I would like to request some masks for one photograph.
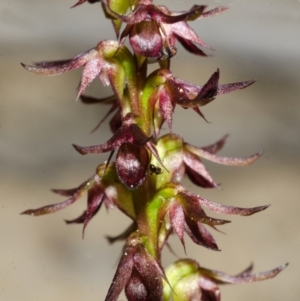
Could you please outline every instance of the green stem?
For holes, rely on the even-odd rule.
[[[147,247],[154,258],[160,261],[160,254],[158,246],[158,236],[159,224],[157,214],[158,209],[162,202],[160,198],[153,199],[155,188],[151,180],[150,175],[148,175],[143,185],[140,186],[134,193],[134,202],[137,226],[139,231],[147,237],[148,241]]]

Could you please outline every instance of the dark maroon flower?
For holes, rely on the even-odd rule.
[[[108,14],[114,18],[127,24],[121,35],[121,43],[124,43],[125,38],[129,35],[130,43],[135,53],[139,54],[145,57],[164,59],[171,57],[176,54],[176,49],[175,45],[177,40],[189,51],[198,55],[205,55],[203,51],[199,49],[196,45],[209,48],[188,25],[186,21],[191,21],[201,17],[201,13],[205,16],[211,16],[225,10],[225,7],[219,7],[213,10],[203,13],[206,6],[194,5],[189,11],[179,12],[171,12],[164,6],[157,6],[153,4],[151,0],[141,0],[139,3],[129,15],[125,16],[113,11],[109,5],[102,1]]]
[[[105,301],[116,301],[124,288],[127,297],[129,301],[140,301],[161,300],[163,293],[163,286],[162,279],[167,280],[163,269],[150,253],[145,246],[147,239],[136,230],[128,239],[111,285],[107,295]]]
[[[219,85],[219,78],[220,74],[218,70],[212,74],[208,81],[202,86],[198,86],[175,77],[172,74],[168,69],[161,69],[152,73],[148,78],[148,82],[151,83],[159,82],[152,94],[150,99],[153,109],[153,125],[155,134],[157,137],[164,120],[166,121],[171,132],[172,129],[172,117],[176,104],[180,105],[184,108],[192,108],[201,116],[206,119],[198,107],[203,106],[214,100],[216,96],[226,94],[237,90],[246,88],[255,82],[254,80],[234,83],[229,84]]]
[[[207,216],[202,207],[205,207],[219,214],[248,216],[264,210],[269,207],[269,205],[250,208],[242,208],[218,204],[203,198],[198,195],[192,193],[185,190],[180,184],[170,183],[157,192],[156,198],[161,197],[164,201],[159,214],[161,222],[166,218],[172,230],[176,233],[185,248],[184,237],[184,231],[188,234],[193,241],[197,244],[213,250],[219,250],[213,237],[204,226],[204,224],[209,226],[215,229],[216,226],[225,224],[231,222],[226,220],[217,219]]]
[[[240,273],[235,276],[231,276],[222,272],[203,268],[195,261],[190,259],[183,259],[177,261],[166,269],[166,275],[170,282],[172,289],[166,285],[164,288],[164,300],[166,301],[173,300],[173,298],[184,301],[221,301],[221,294],[218,284],[233,284],[250,283],[270,279],[274,277],[287,267],[288,264],[282,265],[272,270],[256,274],[252,274],[253,267],[252,265]]]
[[[111,152],[118,148],[119,148],[116,161],[116,167],[120,180],[130,189],[134,189],[141,185],[145,179],[149,161],[149,157],[148,150],[152,153],[158,161],[162,164],[155,147],[150,141],[151,137],[147,137],[140,127],[136,123],[135,118],[132,113],[128,113],[123,120],[122,125],[115,133],[113,137],[104,144],[85,147],[81,147],[77,145],[73,145],[78,152],[83,154]]]

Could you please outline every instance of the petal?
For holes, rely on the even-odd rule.
[[[102,59],[98,58],[97,59],[93,59],[87,62],[84,67],[83,70],[80,84],[78,93],[77,98],[78,99],[80,95],[82,95],[87,87],[100,73],[104,64],[104,62]]]
[[[203,113],[200,111],[199,107],[195,106],[193,107],[192,107],[195,112],[199,115],[208,123],[210,123],[205,117]]]
[[[260,281],[272,278],[274,277],[287,267],[288,264],[284,264],[272,270],[255,274],[251,274],[249,275],[248,273],[244,274],[243,273],[237,276],[231,276],[222,272],[218,271],[209,270],[204,268],[199,268],[200,273],[213,279],[219,283],[224,284],[228,283],[233,284],[247,283]]]
[[[79,186],[77,190],[67,190],[63,192],[62,190],[57,190],[59,194],[67,195],[72,192],[74,192],[68,199],[62,202],[46,206],[41,207],[37,209],[30,209],[23,212],[21,214],[36,216],[52,213],[56,212],[65,208],[69,206],[79,199],[85,191],[89,189],[90,185],[92,185],[94,181],[93,177],[91,179],[85,182]]]
[[[189,151],[198,156],[213,162],[225,165],[232,166],[245,166],[249,165],[253,163],[258,159],[260,158],[263,153],[264,152],[261,152],[251,156],[243,158],[237,158],[223,157],[212,154],[200,148],[198,148],[189,144],[185,144],[185,148]]]
[[[179,191],[176,199],[181,205],[184,211],[186,220],[191,220],[191,222],[200,222],[208,225],[215,229],[216,229],[215,226],[222,225],[228,223],[230,223],[230,221],[212,218],[207,216],[203,209],[202,210],[201,204],[199,201],[198,196],[186,191],[181,191],[180,193]]]
[[[120,101],[122,100],[124,88],[125,78],[125,73],[123,68],[121,64],[115,59],[106,59],[106,63],[108,63],[105,71],[109,79],[109,83],[110,83],[115,94]]]
[[[171,223],[173,229],[179,238],[185,250],[184,236],[185,226],[185,220],[184,213],[182,207],[178,204],[175,203],[175,204],[170,205],[169,210],[169,216]]]
[[[100,0],[80,0],[70,8],[73,8],[82,4],[86,2],[93,4],[93,3],[100,2]]]
[[[66,224],[80,224],[84,223],[84,222],[86,218],[86,211],[84,211],[81,215],[74,219],[70,220],[65,220]]]
[[[197,94],[201,91],[202,87],[186,81],[176,77],[173,77],[174,84],[172,85],[178,86],[179,90],[182,94],[182,96],[190,99],[195,98]]]
[[[180,21],[188,20],[192,20],[199,17],[203,11],[206,7],[207,6],[200,5],[202,6],[196,5],[194,5],[189,11],[177,13],[174,12],[170,13],[165,13],[167,8],[163,7],[160,8],[154,5],[149,5],[149,9],[148,13],[151,15],[152,19],[153,19],[160,23],[175,24],[181,23]]]
[[[158,94],[158,98],[159,104],[162,114],[164,118],[167,122],[170,132],[172,132],[172,117],[175,106],[175,105],[173,102],[169,92],[165,87],[161,87],[159,90]]]
[[[251,273],[253,269],[253,268],[254,267],[252,263],[251,265],[241,272],[236,275],[237,276],[241,277],[242,275],[242,277],[245,276],[251,275]]]
[[[115,95],[114,95],[107,97],[101,98],[97,98],[90,96],[85,95],[81,95],[80,98],[81,101],[85,104],[99,104],[97,103],[104,104],[111,104],[117,102],[117,99]]]
[[[222,214],[234,215],[247,216],[257,213],[266,209],[271,205],[267,205],[250,208],[242,208],[233,206],[229,206],[216,203],[213,202],[199,196],[197,196],[198,199],[201,204],[202,205],[211,210],[217,213]]]
[[[104,5],[106,10],[108,14],[115,18],[123,21],[128,24],[135,24],[139,23],[143,21],[148,17],[149,17],[158,22],[167,23],[175,23],[181,21],[190,19],[194,17],[198,17],[202,12],[206,6],[194,5],[189,11],[177,14],[177,13],[172,15],[168,13],[166,13],[161,9],[155,5],[149,4],[138,4],[135,8],[133,12],[127,16],[121,15],[113,11],[105,3]]]
[[[206,57],[207,56],[205,52],[200,49],[190,41],[184,38],[179,36],[180,35],[176,35],[176,38],[178,41],[183,47],[183,48],[189,52],[198,56],[202,56]]]
[[[88,206],[87,208],[84,222],[82,235],[84,236],[84,232],[86,227],[91,219],[98,211],[99,210],[103,200],[104,196],[104,191],[103,187],[98,184],[95,184],[88,192]]]
[[[206,174],[210,177],[209,181],[208,179],[204,177],[193,169],[188,166],[185,166],[185,173],[191,181],[193,183],[198,186],[205,188],[214,188],[219,187],[217,183],[215,183],[208,173]]]
[[[186,220],[186,233],[189,235],[193,242],[197,244],[212,250],[219,251],[218,247],[213,237],[204,226],[203,224],[194,222],[190,220]]]
[[[133,266],[133,258],[135,251],[135,247],[131,247],[127,246],[125,249],[123,254],[118,265],[117,270],[115,274],[110,287],[106,296],[105,301],[116,301],[121,293],[126,284],[129,280],[132,272]]]
[[[81,147],[77,145],[73,144],[74,148],[81,154],[100,153],[112,151],[124,143],[131,143],[137,146],[141,146],[145,145],[150,138],[145,135],[138,125],[134,123],[134,119],[129,113],[123,120],[123,124],[116,132],[113,137],[103,144],[86,147]]]
[[[53,192],[58,194],[62,196],[70,197],[72,196],[79,190],[86,185],[86,182],[85,182],[79,186],[75,188],[69,189],[52,189]]]
[[[214,16],[227,10],[228,8],[229,10],[229,7],[223,6],[219,6],[215,8],[208,11],[203,12],[197,19],[199,19],[207,17]]]
[[[232,92],[236,90],[243,89],[251,85],[257,81],[255,80],[251,80],[249,81],[239,82],[235,83],[222,85],[218,86],[217,93],[217,95],[221,95],[226,94]]]
[[[195,32],[187,23],[188,22],[178,22],[171,25],[172,33],[176,35],[177,38],[180,37],[181,42],[182,40],[189,45],[192,44],[196,44],[202,47],[213,49],[211,47],[201,40]]]
[[[135,189],[139,186],[144,182],[149,161],[149,156],[147,150],[143,147],[138,147],[129,143],[125,143],[120,146],[117,156],[116,161],[116,167],[120,181],[124,184],[131,190]]]
[[[176,103],[185,107],[203,106],[205,105],[212,101],[217,94],[218,89],[219,75],[219,70],[212,74],[212,75],[207,82],[201,89],[201,87],[197,87],[190,85],[186,84],[182,84],[188,92],[191,88],[193,93],[194,92],[198,91],[197,90],[200,91],[194,97],[192,92],[188,97],[184,97],[177,99]],[[178,82],[178,80],[175,81]]]
[[[72,6],[70,7],[73,8],[82,4],[88,1],[89,0],[80,0],[77,2]]]
[[[219,68],[217,71],[213,73],[207,82],[201,89],[198,95],[196,96],[195,101],[197,101],[197,104],[200,105],[204,105],[211,100],[217,95],[219,78]]]
[[[186,173],[192,182],[197,185],[202,187],[209,188],[213,188],[218,187],[217,183],[214,182],[214,181],[205,167],[199,158],[199,157],[190,152],[184,150],[183,155],[183,160],[185,164],[186,169]]]
[[[46,75],[50,76],[53,75],[57,75],[61,74],[70,70],[76,69],[84,65],[98,54],[97,50],[93,48],[93,49],[90,50],[84,53],[82,53],[69,60],[56,61],[44,62],[35,63],[35,66],[29,66],[22,63],[21,64],[25,69],[36,74]]]
[[[221,138],[221,139],[214,143],[208,146],[202,147],[201,149],[209,153],[214,154],[221,150],[223,147],[229,135],[226,135]]]

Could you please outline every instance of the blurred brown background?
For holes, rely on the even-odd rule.
[[[36,76],[22,69],[19,63],[24,62],[69,58],[96,45],[99,40],[114,38],[110,22],[106,21],[98,4],[92,5],[85,4],[75,9],[68,9],[75,1],[2,0],[0,4],[0,135],[1,139],[0,156],[1,193],[0,198],[0,301],[103,300],[114,273],[122,245],[109,246],[103,236],[117,234],[129,224],[128,220],[116,211],[107,213],[103,209],[90,224],[82,241],[80,226],[65,226],[62,220],[78,217],[87,202],[84,198],[72,207],[54,215],[35,218],[18,215],[22,211],[63,200],[51,192],[49,188],[68,188],[75,187],[93,174],[95,167],[108,156],[80,156],[71,146],[72,142],[81,145],[101,143],[111,137],[107,124],[93,134],[88,133],[106,112],[107,107],[87,106],[75,101],[76,87],[80,77],[80,70],[55,77]],[[216,17],[197,21],[191,24],[204,41],[215,49],[211,58],[198,58],[185,53],[180,47],[172,65],[175,76],[202,85],[218,67],[221,71],[221,83],[257,79],[257,83],[248,89],[218,98],[202,110],[211,123],[207,124],[191,110],[177,109],[174,121],[174,132],[186,137],[187,141],[200,146],[212,143],[228,132],[231,136],[221,154],[229,156],[246,156],[265,149],[265,154],[255,165],[245,168],[234,168],[206,163],[216,181],[222,183],[222,190],[201,191],[186,181],[187,188],[217,202],[248,207],[272,203],[268,210],[254,216],[243,218],[231,218],[233,223],[222,228],[226,235],[213,232],[223,252],[214,252],[192,245],[187,236],[187,254],[206,267],[234,274],[254,262],[256,272],[267,270],[289,261],[290,266],[276,278],[266,282],[222,288],[222,301],[261,300],[268,301],[299,300],[300,242],[299,228],[300,186],[300,2],[295,0],[238,0],[234,1],[205,1],[212,7],[224,4],[231,6],[230,10]],[[193,1],[160,0],[155,2],[177,10],[187,9],[193,5]],[[110,89],[95,81],[86,92],[93,95],[110,95]],[[172,237],[172,244],[178,255],[184,256],[177,238]],[[166,250],[164,257],[165,265],[177,259]]]

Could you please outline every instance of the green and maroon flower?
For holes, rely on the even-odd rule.
[[[287,264],[282,265],[272,270],[256,274],[252,274],[253,267],[252,265],[242,272],[235,276],[231,276],[222,272],[208,269],[201,267],[196,261],[189,259],[183,259],[175,262],[166,269],[166,275],[170,283],[165,283],[164,288],[164,296],[163,301],[221,301],[221,295],[219,287],[219,284],[236,284],[257,282],[273,278],[274,277],[287,267]]]
[[[226,220],[218,219],[207,216],[203,209],[205,207],[219,214],[233,215],[248,216],[264,210],[270,206],[268,205],[249,208],[243,208],[218,204],[208,200],[193,193],[186,191],[183,186],[173,183],[168,183],[161,189],[157,193],[153,199],[162,199],[163,203],[159,211],[159,220],[162,225],[168,224],[168,234],[172,231],[176,233],[185,249],[184,237],[184,233],[188,234],[194,243],[213,250],[219,250],[213,237],[203,225],[207,225],[215,229],[217,228],[215,227],[231,222]],[[164,219],[166,219],[166,223],[162,223]],[[165,233],[165,228],[161,230]],[[164,238],[167,239],[169,235]]]
[[[220,74],[219,70],[213,73],[207,82],[202,86],[200,86],[187,82],[172,75],[171,71],[164,69],[158,69],[148,76],[148,77],[143,90],[143,97],[148,97],[153,111],[148,113],[152,116],[152,119],[154,134],[157,137],[164,121],[166,121],[171,132],[172,129],[172,116],[176,105],[180,105],[184,108],[191,108],[198,113],[201,117],[205,118],[199,108],[211,102],[217,96],[226,94],[241,89],[243,89],[253,84],[255,80],[246,81],[227,84],[219,85],[219,80]]]
[[[80,185],[76,188],[64,190],[62,189],[55,189],[52,191],[68,198],[62,202],[41,207],[37,209],[30,209],[23,212],[22,214],[34,216],[38,216],[56,212],[65,208],[76,202],[85,193],[87,193],[87,209],[80,216],[75,219],[66,221],[67,224],[79,223],[83,223],[83,232],[90,221],[99,210],[102,204],[104,203],[106,207],[111,209],[117,207],[134,221],[135,214],[132,202],[132,196],[129,190],[121,183],[120,183],[115,169],[115,165],[111,163],[112,164],[101,164],[97,169],[96,174]]]
[[[233,166],[246,166],[251,164],[258,160],[262,154],[262,152],[243,158],[227,157],[216,155],[217,152],[221,150],[225,143],[228,136],[225,136],[216,142],[210,145],[202,147],[197,147],[183,141],[183,138],[178,135],[172,134],[167,134],[158,139],[156,147],[160,157],[164,164],[164,165],[169,172],[164,175],[164,177],[156,177],[156,187],[160,188],[169,181],[177,183],[181,182],[184,176],[187,175],[192,182],[197,185],[204,188],[215,188],[219,186],[213,179],[203,163],[202,162],[202,158],[212,162],[224,165]],[[156,164],[154,157],[151,162],[155,166]]]
[[[118,100],[124,114],[130,111],[130,107],[137,97],[136,86],[136,73],[135,66],[132,55],[125,46],[121,46],[117,41],[106,40],[101,42],[94,48],[84,53],[78,55],[71,59],[56,61],[48,61],[35,63],[33,66],[26,65],[22,63],[21,65],[27,70],[37,74],[52,76],[61,74],[78,68],[83,67],[82,77],[79,86],[78,97],[83,94],[88,85],[97,77],[99,77],[105,87],[106,86],[111,85],[116,97]],[[124,88],[125,82],[128,87],[131,103],[123,98]]]

